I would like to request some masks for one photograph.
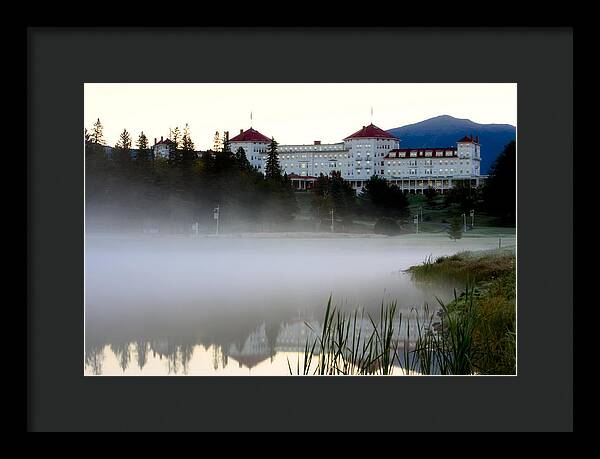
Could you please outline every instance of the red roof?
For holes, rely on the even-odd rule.
[[[231,142],[269,142],[272,140],[252,128],[247,130],[234,137],[229,140]]]
[[[174,142],[169,139],[166,139],[162,140],[162,139],[156,143],[156,145],[163,144],[173,144]]]
[[[472,135],[468,136],[465,136],[456,142],[459,143],[479,143],[479,139],[477,135],[477,137],[473,137]]]
[[[376,126],[372,124],[365,126],[360,130],[345,138],[344,140],[355,138],[387,138],[396,139],[398,138]]]

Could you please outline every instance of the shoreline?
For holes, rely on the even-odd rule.
[[[198,239],[283,239],[387,239],[394,240],[411,239],[415,240],[422,239],[449,239],[447,234],[442,233],[413,233],[390,236],[382,234],[366,233],[341,233],[319,232],[257,232],[249,233],[245,232],[241,233],[211,234],[164,234],[142,233],[117,233],[95,232],[87,232],[84,237],[103,238],[128,238],[165,239],[191,240]],[[486,238],[494,238],[499,237],[516,240],[515,228],[506,228],[506,231],[502,231],[487,233],[476,232],[463,234],[461,239]]]

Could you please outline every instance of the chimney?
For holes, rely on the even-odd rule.
[[[224,134],[225,141],[228,141],[229,139],[229,131],[225,131]]]
[[[240,134],[243,134],[243,129],[240,129]]]
[[[161,136],[161,142],[163,142],[163,136]]]
[[[158,144],[157,143],[157,138],[154,138],[154,145]]]
[[[321,141],[319,140],[315,140],[314,143],[314,145],[321,145]]]

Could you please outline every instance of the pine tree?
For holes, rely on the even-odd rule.
[[[483,191],[483,205],[486,211],[492,215],[499,218],[502,225],[514,225],[516,220],[516,145],[515,141],[510,141],[505,147],[502,153],[497,157],[490,170],[488,179],[484,182]]]
[[[274,180],[281,179],[282,172],[278,158],[277,149],[278,143],[272,138],[271,142],[268,149],[268,153],[267,160],[265,168],[265,175],[266,179],[270,180]]]
[[[175,129],[170,132],[170,139],[173,143],[175,149],[179,149],[180,145],[181,137],[181,133],[178,127],[176,125]]]
[[[250,170],[252,167],[248,159],[247,158],[245,151],[243,147],[239,147],[235,154],[235,158],[240,170]]]
[[[452,220],[451,225],[448,230],[448,234],[451,239],[457,240],[461,238],[462,236],[462,226],[460,220],[456,218]]]
[[[131,148],[132,140],[131,142],[131,137],[127,130],[125,128],[121,134],[120,134],[118,143],[117,144],[118,147],[124,149],[130,150]]]
[[[136,159],[139,161],[146,161],[150,159],[150,151],[148,147],[148,140],[142,130],[139,136],[137,141],[138,151]]]
[[[104,142],[103,133],[103,127],[101,123],[99,118],[98,118],[96,123],[94,123],[92,132],[90,136],[90,140],[92,143],[101,144]]]
[[[231,149],[229,140],[228,138],[224,136],[222,144],[222,152],[226,154],[231,153]]]
[[[119,140],[113,150],[113,155],[115,160],[119,162],[128,162],[131,158],[131,136],[125,128],[121,134],[120,133]]]
[[[194,144],[191,139],[190,132],[188,124],[186,124],[183,133],[181,151],[182,149],[182,160],[187,161],[196,160],[196,154],[194,150]]]
[[[89,144],[91,141],[91,134],[92,133],[88,132],[87,128],[84,128],[84,138],[85,144]]]
[[[148,140],[142,130],[138,138],[137,145],[140,150],[144,150],[148,148]]]

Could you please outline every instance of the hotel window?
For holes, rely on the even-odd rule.
[[[417,157],[417,152],[410,152],[410,157]]]

